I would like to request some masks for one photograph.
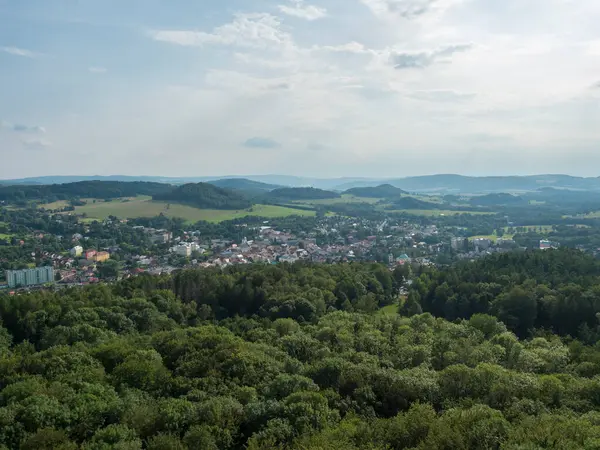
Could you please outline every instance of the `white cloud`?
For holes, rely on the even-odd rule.
[[[283,47],[291,45],[292,39],[290,34],[282,30],[280,19],[270,14],[264,13],[241,14],[236,14],[233,22],[216,28],[211,32],[180,30],[164,30],[154,31],[150,34],[155,40],[183,46],[194,46],[201,47],[207,45],[220,45],[256,48],[262,49],[270,47]]]
[[[323,18],[327,16],[327,10],[324,8],[318,6],[306,4],[303,0],[289,0],[295,6],[283,5],[279,5],[278,7],[281,12],[288,15],[300,18],[311,21],[316,20]]]
[[[363,44],[353,41],[348,43],[339,45],[334,45],[314,46],[313,49],[316,50],[324,50],[334,52],[346,53],[367,54],[373,52]]]
[[[395,51],[390,54],[390,63],[398,70],[409,69],[423,69],[437,63],[449,62],[452,56],[457,53],[468,51],[472,46],[469,44],[459,44],[455,45],[448,45],[438,49],[430,51],[406,52],[399,52]]]
[[[107,70],[105,67],[97,66],[91,66],[87,69],[90,73],[99,74],[103,74],[107,72]]]
[[[16,56],[24,57],[29,58],[35,58],[39,56],[41,56],[37,53],[33,52],[33,51],[21,48],[8,46],[9,47],[0,47],[0,51],[9,54]]]
[[[397,19],[414,20],[422,18],[428,15],[440,15],[453,6],[462,3],[463,0],[359,0],[371,10],[373,14],[382,19]]]
[[[51,142],[47,140],[38,138],[28,138],[20,140],[25,147],[32,149],[38,149],[47,148],[52,146]]]

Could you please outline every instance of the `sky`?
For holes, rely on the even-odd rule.
[[[282,174],[321,177],[395,177],[440,173],[491,175],[558,173],[600,177],[600,0],[9,0],[0,0],[0,179],[48,175],[147,175],[180,176]]]

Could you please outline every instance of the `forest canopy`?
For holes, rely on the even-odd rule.
[[[380,265],[358,263],[333,265],[255,265],[215,270],[191,270],[160,277],[140,276],[109,285],[0,296],[0,447],[30,449],[410,449],[594,449],[600,441],[600,353],[596,345],[537,328],[536,320],[521,339],[496,316],[475,312],[451,321],[415,310],[401,314],[382,314],[379,308],[396,302],[399,287],[409,278],[417,280],[409,298],[417,307],[414,296],[427,277],[441,282],[441,273],[418,268],[390,270]],[[471,281],[492,277],[499,286],[486,292],[497,297],[531,295],[511,292],[519,286],[527,286],[527,279],[547,284],[548,290],[559,289],[569,272],[584,292],[593,287],[598,275],[596,261],[561,251],[510,256],[523,275],[513,275],[502,258],[482,261]],[[589,300],[583,295],[568,297],[572,304]],[[597,331],[597,324],[587,325],[591,334]]]

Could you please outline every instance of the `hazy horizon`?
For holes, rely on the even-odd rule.
[[[353,176],[335,176],[329,177],[325,176],[299,175],[292,175],[284,173],[274,173],[226,174],[198,175],[178,176],[180,175],[157,175],[149,174],[135,175],[130,175],[122,173],[114,173],[105,175],[95,174],[62,174],[36,175],[28,177],[12,178],[0,178],[0,181],[8,181],[26,179],[65,178],[109,178],[124,177],[138,179],[146,178],[169,179],[190,179],[199,178],[215,180],[220,179],[236,178],[240,179],[245,178],[282,178],[316,180],[367,180],[382,181],[400,179],[451,176],[474,178],[491,178],[520,177],[524,178],[529,177],[550,177],[554,176],[558,177],[591,178],[600,178],[600,175],[587,177],[563,173],[553,173],[525,174],[521,175],[513,174],[487,175],[468,175],[457,173],[428,173],[414,175],[402,176]]]
[[[399,178],[434,173],[491,176],[568,173],[574,176],[596,177],[600,156],[600,5],[597,0],[507,0],[503,2],[476,0],[229,0],[214,2],[187,0],[143,0],[91,2],[56,0],[0,1],[0,180],[63,174],[97,176],[133,172],[150,176],[183,177],[274,174],[314,178]]]

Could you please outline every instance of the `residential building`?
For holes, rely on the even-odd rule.
[[[539,246],[540,250],[545,250],[557,248],[557,245],[552,242],[548,240],[541,240]]]
[[[9,288],[39,285],[54,282],[54,271],[52,267],[48,266],[46,267],[41,267],[32,269],[28,269],[11,271],[12,270],[6,271],[6,277]]]
[[[97,252],[93,259],[94,261],[99,262],[104,262],[110,259],[110,255],[109,253],[105,251],[100,251],[102,252]]]
[[[172,237],[172,233],[160,230],[150,238],[154,244],[165,244],[171,241]]]
[[[175,253],[180,256],[190,257],[192,252],[192,250],[191,245],[182,244],[176,247],[175,248]]]
[[[452,238],[451,243],[452,250],[459,251],[465,250],[467,241],[465,238],[461,237],[456,237],[458,238]]]
[[[407,264],[411,262],[411,258],[406,254],[402,254],[396,259],[396,263],[399,265],[402,265]]]
[[[75,246],[70,250],[70,254],[74,257],[78,257],[82,255],[83,253],[83,247],[79,246]]]
[[[85,253],[85,258],[88,260],[94,260],[96,256],[97,252],[96,250],[87,250]]]
[[[491,239],[483,238],[478,238],[473,240],[473,243],[475,247],[479,250],[485,250],[489,249],[492,245],[492,243],[493,243]]]

